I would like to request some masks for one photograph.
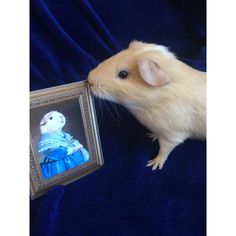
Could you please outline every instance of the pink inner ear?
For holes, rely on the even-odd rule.
[[[145,82],[152,86],[160,87],[170,82],[170,80],[167,74],[155,63],[151,61],[147,60],[143,60],[138,63],[138,65],[139,71],[141,76]]]

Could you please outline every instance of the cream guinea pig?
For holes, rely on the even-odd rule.
[[[153,170],[157,168],[161,169],[171,151],[179,144],[188,138],[206,139],[206,73],[197,70],[178,60],[173,53],[163,46],[135,41],[130,43],[129,48],[104,61],[89,73],[88,79],[92,92],[97,96],[123,105],[144,125],[152,132],[151,136],[154,140],[158,138],[160,149],[158,155],[146,165],[151,166]]]
[[[64,126],[65,126],[66,120],[65,116],[61,113],[57,111],[51,111],[44,115],[40,122],[40,126],[41,134],[48,133],[56,132],[61,131]]]

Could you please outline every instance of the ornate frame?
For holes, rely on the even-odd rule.
[[[96,114],[94,105],[93,98],[88,85],[86,81],[82,81],[65,85],[34,91],[30,93],[30,110],[36,108],[76,98],[78,98],[78,105],[80,106],[84,128],[88,149],[91,157],[90,161],[60,174],[52,177],[46,181],[42,176],[40,166],[32,139],[31,132],[30,133],[30,185],[31,199],[34,199],[44,194],[53,186],[59,184],[65,185],[70,183],[94,171],[99,168],[104,164],[100,140],[98,127],[96,118]]]

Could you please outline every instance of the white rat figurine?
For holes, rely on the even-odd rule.
[[[188,138],[193,138],[204,139],[206,136],[206,73],[194,69],[177,59],[166,47],[158,45],[134,41],[130,44],[128,49],[123,51],[99,64],[96,68],[89,73],[88,79],[92,92],[99,97],[107,99],[123,105],[144,125],[152,132],[152,138],[158,139],[160,147],[159,154],[146,165],[155,170],[158,166],[161,170],[171,151],[179,144]]]

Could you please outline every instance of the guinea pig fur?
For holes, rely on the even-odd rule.
[[[123,105],[144,125],[152,132],[151,137],[154,139],[158,139],[160,148],[158,155],[146,165],[151,166],[154,171],[157,168],[161,169],[171,151],[179,144],[188,138],[204,139],[206,136],[206,73],[194,69],[177,59],[166,47],[154,44],[149,44],[135,41],[130,43],[128,49],[124,50],[101,63],[93,70],[89,74],[88,79],[92,92],[97,96]]]

